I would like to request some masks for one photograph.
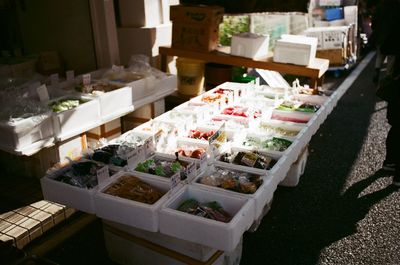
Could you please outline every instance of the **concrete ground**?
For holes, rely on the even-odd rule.
[[[310,142],[307,166],[298,186],[293,188],[279,187],[274,195],[272,208],[264,218],[257,231],[253,233],[245,233],[241,265],[272,264],[288,265],[299,264],[394,264],[400,264],[400,191],[390,185],[393,177],[380,170],[385,154],[385,139],[389,126],[386,121],[386,103],[375,97],[375,87],[372,82],[373,70],[373,59],[367,65],[314,136]],[[59,264],[113,264],[107,255],[104,245],[101,222],[97,220],[45,255],[44,258]],[[329,78],[327,86],[336,87],[346,78],[346,74],[340,78]]]

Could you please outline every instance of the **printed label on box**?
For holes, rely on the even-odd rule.
[[[176,191],[181,181],[180,176],[180,172],[177,172],[177,173],[173,175],[170,179],[170,186],[171,194],[175,192],[173,191]]]
[[[127,163],[128,167],[130,170],[134,170],[136,166],[140,160],[140,155],[138,151],[140,148],[136,149],[135,149],[128,153],[127,158]]]
[[[187,178],[186,181],[189,182],[195,177],[197,172],[196,168],[196,164],[194,163],[192,163],[186,170],[186,174]]]
[[[148,138],[145,142],[144,144],[145,152],[145,158],[146,158],[153,154],[155,149],[154,146],[154,142],[152,138]]]

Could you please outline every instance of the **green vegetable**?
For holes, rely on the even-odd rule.
[[[164,170],[163,166],[157,166],[155,169],[155,171],[156,175],[161,176],[166,176],[166,174]]]

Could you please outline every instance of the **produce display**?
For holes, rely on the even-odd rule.
[[[77,162],[72,162],[70,166],[59,173],[54,179],[54,180],[66,183],[77,187],[91,189],[98,185],[97,175],[97,171],[104,166],[94,161],[79,161]],[[114,172],[110,172],[110,176],[111,174]]]
[[[165,194],[156,188],[142,181],[138,177],[126,175],[121,177],[114,183],[103,192],[104,193],[115,196],[143,203],[149,204],[153,204],[161,198]]]
[[[285,101],[275,109],[278,109],[276,110],[293,111],[306,112],[311,113],[315,113],[321,107],[318,105],[309,103],[305,103],[294,101]]]
[[[211,174],[207,174],[204,176],[199,178],[197,182],[205,185],[212,186],[247,194],[252,194],[256,192],[258,188],[263,182],[262,176],[241,172],[233,171],[226,169],[219,168]]]
[[[266,155],[261,154],[256,151],[251,152],[249,151],[242,151],[238,152],[234,152],[224,153],[220,156],[219,160],[226,163],[230,163],[234,164],[239,165],[255,168],[267,170],[271,169],[275,164],[277,161],[274,159]]]
[[[61,112],[75,108],[81,104],[87,102],[81,99],[63,99],[61,100],[60,100],[50,103],[49,106],[50,107],[52,111],[57,113]]]
[[[240,106],[234,106],[232,107],[228,107],[224,109],[221,113],[221,114],[228,115],[244,117],[246,118],[249,117],[249,113],[248,108]],[[261,114],[260,111],[255,111],[254,114],[254,118],[256,118],[260,117]]]
[[[259,129],[267,134],[273,134],[282,136],[286,136],[293,137],[295,136],[300,132],[296,130],[291,130],[276,126],[273,126],[265,124],[260,124]]]
[[[181,179],[186,179],[187,177],[184,171],[190,163],[176,159],[178,160],[166,160],[159,158],[152,158],[154,159],[149,159],[145,161],[138,164],[135,169],[137,171],[154,175],[170,178],[175,174],[178,172],[181,172]]]
[[[229,213],[223,210],[223,209],[219,203],[215,201],[213,201],[205,203],[201,203],[194,199],[189,199],[180,204],[180,205],[177,210],[198,216],[222,222],[229,223],[232,218]]]
[[[202,132],[198,130],[190,130],[189,133],[188,137],[190,138],[204,140],[208,141],[210,137],[214,135],[215,133],[215,131],[213,130],[205,132]]]
[[[93,160],[107,164],[112,164],[116,166],[122,167],[126,165],[127,165],[127,160],[129,153],[133,151],[136,148],[127,145],[111,144],[95,150],[94,151],[90,158]]]
[[[95,83],[87,85],[81,84],[76,86],[75,89],[76,91],[84,93],[90,93],[95,95],[104,93],[112,91],[121,87],[122,86],[107,83],[105,82],[97,82],[99,83]]]
[[[225,95],[221,94],[210,94],[203,96],[201,100],[202,102],[209,103],[214,103],[222,100],[226,98]]]
[[[181,156],[193,158],[197,159],[201,158],[201,156],[207,151],[203,148],[199,147],[194,147],[184,146],[178,148],[177,153]]]
[[[263,139],[256,137],[248,136],[243,143],[244,146],[252,147],[256,149],[266,149],[274,151],[281,151],[279,152],[285,151],[291,144],[293,142],[286,139],[275,137],[273,137],[269,139]]]

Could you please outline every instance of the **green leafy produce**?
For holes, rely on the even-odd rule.
[[[54,102],[50,103],[49,106],[52,110],[52,111],[57,113],[65,111],[71,109],[75,108],[81,104],[85,102],[84,101],[79,99],[64,99],[66,100],[61,100]]]

